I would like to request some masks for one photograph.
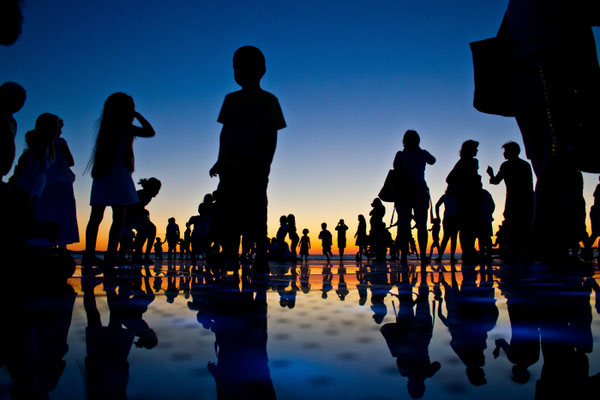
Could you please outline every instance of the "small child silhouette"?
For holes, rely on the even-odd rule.
[[[160,260],[164,259],[162,254],[163,252],[162,245],[163,243],[159,237],[157,237],[154,246],[155,255],[155,259]]]
[[[303,229],[302,234],[303,232],[303,235],[300,240],[300,252],[301,260],[303,257],[306,262],[308,261],[309,250],[311,246],[310,243],[310,239],[308,235],[309,231],[308,229]]]
[[[327,224],[325,223],[321,223],[322,230],[319,234],[318,238],[321,239],[322,243],[322,249],[323,253],[327,258],[327,263],[330,263],[330,258],[334,256],[333,255],[331,250],[332,242],[332,234],[325,228],[327,228]]]
[[[438,255],[441,259],[442,255],[440,247],[440,240],[439,235],[441,228],[441,222],[440,218],[433,218],[432,221],[432,226],[429,231],[431,231],[432,238],[432,242],[430,250],[430,256],[428,257],[432,258],[434,248],[437,248],[438,252]]]

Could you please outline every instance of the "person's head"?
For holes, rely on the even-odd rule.
[[[191,225],[191,223],[189,222],[186,222],[185,224],[187,229],[188,228],[189,229]]]
[[[407,130],[404,135],[403,140],[403,144],[405,149],[415,149],[419,148],[420,140],[420,138],[418,134],[415,130]]]
[[[177,222],[176,221],[174,217],[170,217],[168,220],[168,222],[169,224]]]
[[[266,64],[264,55],[259,49],[253,46],[243,46],[236,50],[233,57],[234,79],[244,89],[259,87],[260,80],[264,75],[266,71]]]
[[[511,379],[515,382],[520,384],[524,384],[528,382],[530,378],[530,374],[526,366],[518,364],[517,364],[512,367],[512,377]]]
[[[156,243],[161,243],[161,240],[158,236],[156,239]]]
[[[21,33],[22,23],[23,17],[21,9],[21,0],[2,0],[0,3],[0,44],[8,46],[14,44],[20,35]]]
[[[513,141],[510,141],[506,143],[501,147],[504,149],[504,158],[508,160],[517,158],[519,155],[521,150],[519,144]]]
[[[279,221],[281,225],[285,225],[287,222],[287,216],[284,215],[280,217]]]
[[[135,109],[135,105],[132,97],[122,92],[117,92],[110,95],[105,101],[101,121],[101,125],[100,130],[102,130],[102,125],[104,125],[108,128],[122,127],[132,123],[134,118]]]
[[[143,189],[145,191],[151,195],[151,197],[156,197],[156,196],[159,192],[161,188],[161,181],[154,177],[153,177],[146,179],[144,178],[139,180],[138,182]]]
[[[366,221],[364,215],[360,214],[359,216],[358,214],[358,221],[361,222],[365,222],[366,224]]]
[[[345,223],[344,224],[344,219],[340,219],[338,224],[340,225],[344,225]]]
[[[13,82],[4,82],[0,87],[0,111],[8,112],[11,115],[19,111],[23,106],[26,100],[26,92],[24,88],[17,83]]]
[[[296,223],[295,219],[295,216],[293,214],[289,214],[287,217],[287,221],[288,225],[294,225],[294,227]]]
[[[460,154],[461,159],[462,158],[473,158],[477,155],[479,142],[472,140],[468,140],[464,142],[463,143],[461,147]]]
[[[214,200],[214,197],[212,193],[208,193],[204,196],[203,201],[204,203],[208,204],[212,204]]]
[[[158,339],[155,331],[148,327],[138,330],[136,333],[138,337],[138,341],[135,344],[137,348],[142,347],[146,349],[151,349],[155,347],[158,343]]]
[[[383,206],[382,202],[381,201],[379,198],[375,198],[371,204],[371,206],[375,208],[378,207]]]
[[[50,145],[52,153],[53,147],[53,139],[57,136],[60,129],[60,118],[54,114],[44,113],[37,118],[34,130],[27,132],[25,136],[26,143],[28,148],[35,152],[39,156],[43,156]]]
[[[327,224],[324,222],[321,224],[321,228],[324,230],[327,228]]]
[[[306,235],[309,233],[309,230],[305,228],[305,230],[304,228],[302,232],[305,236]]]

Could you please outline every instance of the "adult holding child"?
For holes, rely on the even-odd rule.
[[[436,160],[428,151],[420,148],[420,137],[415,130],[406,130],[403,139],[404,151],[398,151],[394,159],[393,168],[405,176],[405,186],[402,190],[403,195],[394,201],[398,219],[398,228],[397,239],[401,253],[401,262],[406,264],[409,247],[409,240],[411,236],[411,218],[415,220],[418,233],[418,241],[422,264],[428,262],[427,251],[428,238],[427,221],[430,202],[429,189],[425,180],[425,166],[435,164]]]
[[[116,261],[116,252],[125,219],[127,205],[136,204],[139,200],[132,177],[134,165],[133,140],[137,137],[152,137],[156,134],[149,122],[135,110],[135,105],[132,97],[124,93],[118,92],[109,96],[105,102],[93,155],[88,166],[91,170],[93,180],[90,204],[92,208],[89,221],[86,230],[86,249],[83,257],[82,264],[93,265],[100,261],[95,255],[95,250],[98,231],[106,206],[111,206],[113,214],[113,222],[110,229],[107,250],[105,254],[105,262],[112,263]],[[141,126],[132,125],[136,119]]]

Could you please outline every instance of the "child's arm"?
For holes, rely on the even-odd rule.
[[[142,127],[138,127],[133,125],[132,124],[131,129],[133,136],[142,137],[151,137],[155,136],[155,132],[153,128],[150,124],[137,110],[134,114],[135,118],[140,122],[141,126]]]
[[[438,201],[435,206],[436,218],[439,218],[439,210],[441,206],[444,202],[443,200],[444,198],[442,195]]]

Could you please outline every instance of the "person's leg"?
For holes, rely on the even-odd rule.
[[[409,250],[409,240],[411,233],[410,227],[411,215],[411,208],[407,202],[402,201],[395,203],[396,210],[398,219],[397,220],[397,239],[396,239],[400,253],[401,262],[406,263]]]
[[[110,256],[115,256],[118,244],[123,228],[125,217],[125,206],[121,205],[113,205],[112,208],[113,217],[113,221],[109,233],[109,238],[106,255]]]
[[[93,256],[95,252],[97,238],[99,226],[102,220],[105,209],[105,205],[93,205],[91,211],[90,218],[87,225],[86,230],[86,249],[85,251],[88,256]]]
[[[422,262],[427,262],[427,253],[428,239],[427,220],[428,216],[427,214],[429,207],[429,195],[428,191],[423,191],[423,193],[415,193],[415,197],[413,200],[413,209],[417,230],[417,238]]]
[[[146,259],[150,259],[150,255],[151,253],[152,247],[156,238],[156,226],[150,221],[149,220],[145,228],[146,230],[146,235],[147,239],[146,246],[145,257]],[[142,247],[144,243],[142,241]],[[142,250],[142,248],[139,249]]]

